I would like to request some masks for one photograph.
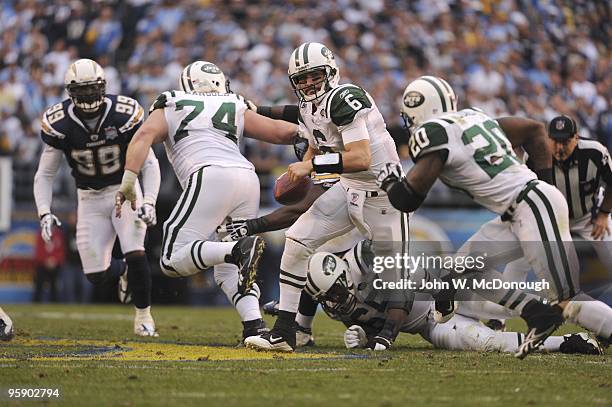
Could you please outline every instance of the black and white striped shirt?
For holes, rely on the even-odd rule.
[[[609,152],[606,147],[596,141],[580,138],[577,147],[569,158],[563,162],[554,160],[553,183],[564,195],[568,204],[570,219],[578,219],[590,213],[596,199],[595,195],[601,182],[605,183],[608,188],[612,188],[612,164]]]

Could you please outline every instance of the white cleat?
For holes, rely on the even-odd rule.
[[[248,337],[244,341],[246,347],[249,348],[261,351],[291,352],[295,350],[282,336],[278,336],[270,332],[268,332],[261,335]]]
[[[155,327],[155,323],[150,312],[150,307],[146,307],[148,308],[141,310],[136,308],[136,316],[134,322],[134,333],[139,336],[150,337],[159,337]]]
[[[3,312],[0,307],[0,340],[4,341],[8,341],[12,339],[14,335],[13,330],[13,324],[11,318],[7,314]]]

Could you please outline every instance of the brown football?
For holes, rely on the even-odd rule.
[[[276,180],[274,188],[274,196],[277,202],[283,205],[292,205],[302,200],[308,192],[312,184],[310,177],[306,176],[294,182],[291,182],[286,171]]]

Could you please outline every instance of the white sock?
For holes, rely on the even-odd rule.
[[[285,242],[285,248],[281,259],[279,283],[280,287],[279,310],[297,313],[302,290],[306,282],[307,271],[308,267],[308,260],[314,251],[299,243],[291,239],[287,238]]]
[[[314,314],[313,316],[307,316],[302,314],[298,312],[297,316],[296,317],[296,321],[301,327],[308,328],[312,328],[314,318]]]
[[[552,352],[558,352],[561,344],[564,342],[564,338],[561,336],[549,336],[544,342],[542,346],[542,349]]]
[[[249,292],[245,294],[238,293],[238,268],[234,265],[225,263],[214,266],[214,276],[216,284],[220,286],[228,299],[236,309],[239,314],[242,321],[247,321],[262,318],[259,306],[259,287],[255,283]]]
[[[596,335],[607,339],[612,336],[612,308],[600,301],[598,301],[585,294],[579,294],[570,301],[566,306],[563,313],[564,317],[570,321],[592,332]]]
[[[230,253],[237,242],[215,242],[205,241],[199,250],[203,260],[204,264],[208,267],[224,263],[226,262],[225,257]]]
[[[151,317],[151,313],[150,311],[151,307],[149,305],[148,307],[141,309],[134,307],[135,311],[136,318],[142,318]]]

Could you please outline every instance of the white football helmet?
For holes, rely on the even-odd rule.
[[[449,84],[442,78],[431,76],[422,76],[410,83],[404,91],[402,100],[401,115],[404,120],[406,127],[409,131],[417,127],[422,123],[445,113],[457,111],[457,99],[455,93]]]
[[[64,85],[67,92],[76,107],[82,111],[89,114],[96,112],[104,102],[106,81],[104,71],[98,63],[90,59],[80,59],[70,65],[65,75]]]
[[[217,65],[206,61],[196,61],[184,67],[179,80],[180,89],[186,92],[195,91],[205,93],[230,93],[229,81]]]
[[[339,257],[331,253],[325,252],[319,252],[312,255],[309,260],[307,280],[304,290],[315,300],[321,304],[323,308],[333,313],[349,313],[354,310],[356,302],[356,298],[354,294],[354,285],[351,278],[347,263]]]
[[[301,45],[292,52],[289,62],[288,75],[293,88],[300,101],[312,101],[319,98],[334,88],[338,86],[340,77],[339,70],[332,52],[324,44],[313,42],[308,42]],[[298,87],[299,79],[305,74],[310,73],[320,71],[325,75],[321,81],[308,86],[304,86]]]

